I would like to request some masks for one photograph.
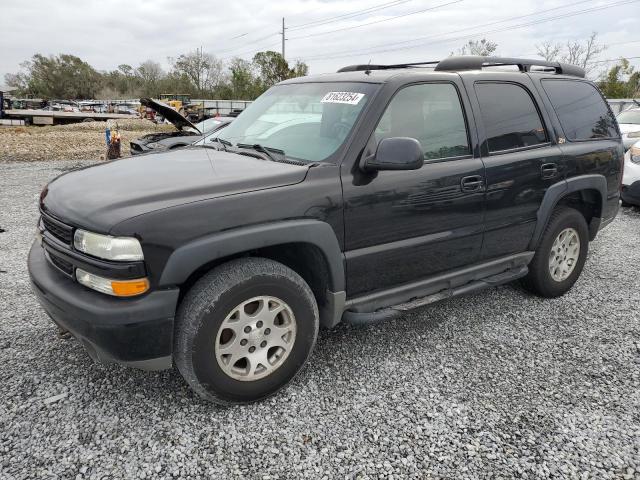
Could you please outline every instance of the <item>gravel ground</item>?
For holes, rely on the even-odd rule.
[[[0,127],[0,163],[12,161],[57,160],[89,159],[98,160],[104,157],[106,152],[105,139],[105,129],[108,123],[112,129],[117,123],[121,137],[122,153],[123,157],[129,156],[129,142],[146,134],[170,131],[175,131],[175,127],[165,124],[157,125],[149,120],[135,119],[124,119],[116,122],[112,120],[105,122],[85,122],[73,124],[54,126]]]
[[[0,243],[0,478],[490,478],[640,478],[640,247],[640,210],[623,209],[617,220],[593,242],[584,273],[572,291],[561,299],[543,300],[530,296],[516,286],[505,286],[415,311],[395,321],[368,328],[341,327],[322,332],[309,365],[287,390],[260,404],[224,409],[197,399],[175,371],[149,373],[93,363],[74,340],[57,340],[53,326],[30,292],[25,263],[29,242],[35,229],[37,196],[44,183],[75,163],[41,162],[33,164],[9,163],[0,167]]]

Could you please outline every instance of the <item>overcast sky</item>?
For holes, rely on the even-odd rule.
[[[123,62],[135,66],[147,59],[158,60],[166,69],[170,65],[167,59],[200,47],[224,59],[237,55],[249,60],[256,51],[281,48],[279,32],[283,16],[287,26],[286,58],[306,60],[312,73],[335,71],[340,66],[356,63],[391,63],[437,59],[444,57],[470,39],[487,38],[499,44],[497,54],[515,56],[535,56],[535,45],[547,40],[562,42],[586,38],[593,31],[598,31],[601,41],[609,46],[599,59],[640,56],[640,0],[590,0],[586,1],[526,0],[339,0],[238,0],[232,1],[142,0],[2,0],[0,36],[0,84],[5,73],[17,71],[20,63],[36,53],[49,54],[70,53],[78,56],[100,70],[114,69]],[[354,16],[347,15],[365,9],[370,11]]]

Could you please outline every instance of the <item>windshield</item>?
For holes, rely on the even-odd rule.
[[[618,123],[625,124],[640,124],[640,110],[632,110],[628,111],[625,111],[619,114],[617,118]]]
[[[308,83],[277,85],[266,92],[255,101],[230,125],[220,132],[218,137],[229,142],[234,146],[258,144],[266,148],[282,150],[288,158],[310,162],[322,161],[327,159],[338,150],[350,133],[359,115],[378,86],[373,84],[335,82],[331,83]]]
[[[227,125],[218,129],[207,135],[193,144],[194,145],[203,145],[207,143],[213,143],[215,138],[219,136],[222,132],[229,125]]]

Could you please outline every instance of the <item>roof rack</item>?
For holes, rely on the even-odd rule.
[[[511,66],[516,66],[522,72],[528,72],[532,71],[532,67],[544,67],[540,71],[552,71],[557,74],[561,74],[585,78],[585,72],[583,68],[573,65],[557,62],[551,62],[543,60],[532,60],[515,58],[499,57],[473,56],[453,56],[440,61],[434,61],[389,65],[352,65],[341,68],[338,72],[361,71],[395,69],[407,68],[423,66],[435,66],[435,71],[453,71],[480,70],[484,67]]]
[[[437,61],[418,62],[414,63],[394,64],[390,65],[368,64],[351,65],[340,68],[337,72],[340,73],[344,72],[377,70],[398,69],[407,68],[417,66],[427,66],[432,65],[434,66],[441,62],[436,60]]]

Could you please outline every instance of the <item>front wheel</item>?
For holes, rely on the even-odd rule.
[[[583,215],[575,209],[562,206],[556,209],[553,213],[534,256],[529,266],[529,272],[522,282],[523,286],[528,290],[540,296],[552,298],[560,296],[567,292],[577,280],[583,268],[588,252],[589,237],[587,224]]]
[[[319,322],[318,309],[314,296],[305,281],[294,271],[276,261],[260,258],[244,258],[229,262],[214,269],[198,281],[187,294],[180,306],[176,320],[175,359],[176,366],[192,389],[202,397],[223,404],[247,403],[268,397],[288,384],[305,364],[315,344]]]

